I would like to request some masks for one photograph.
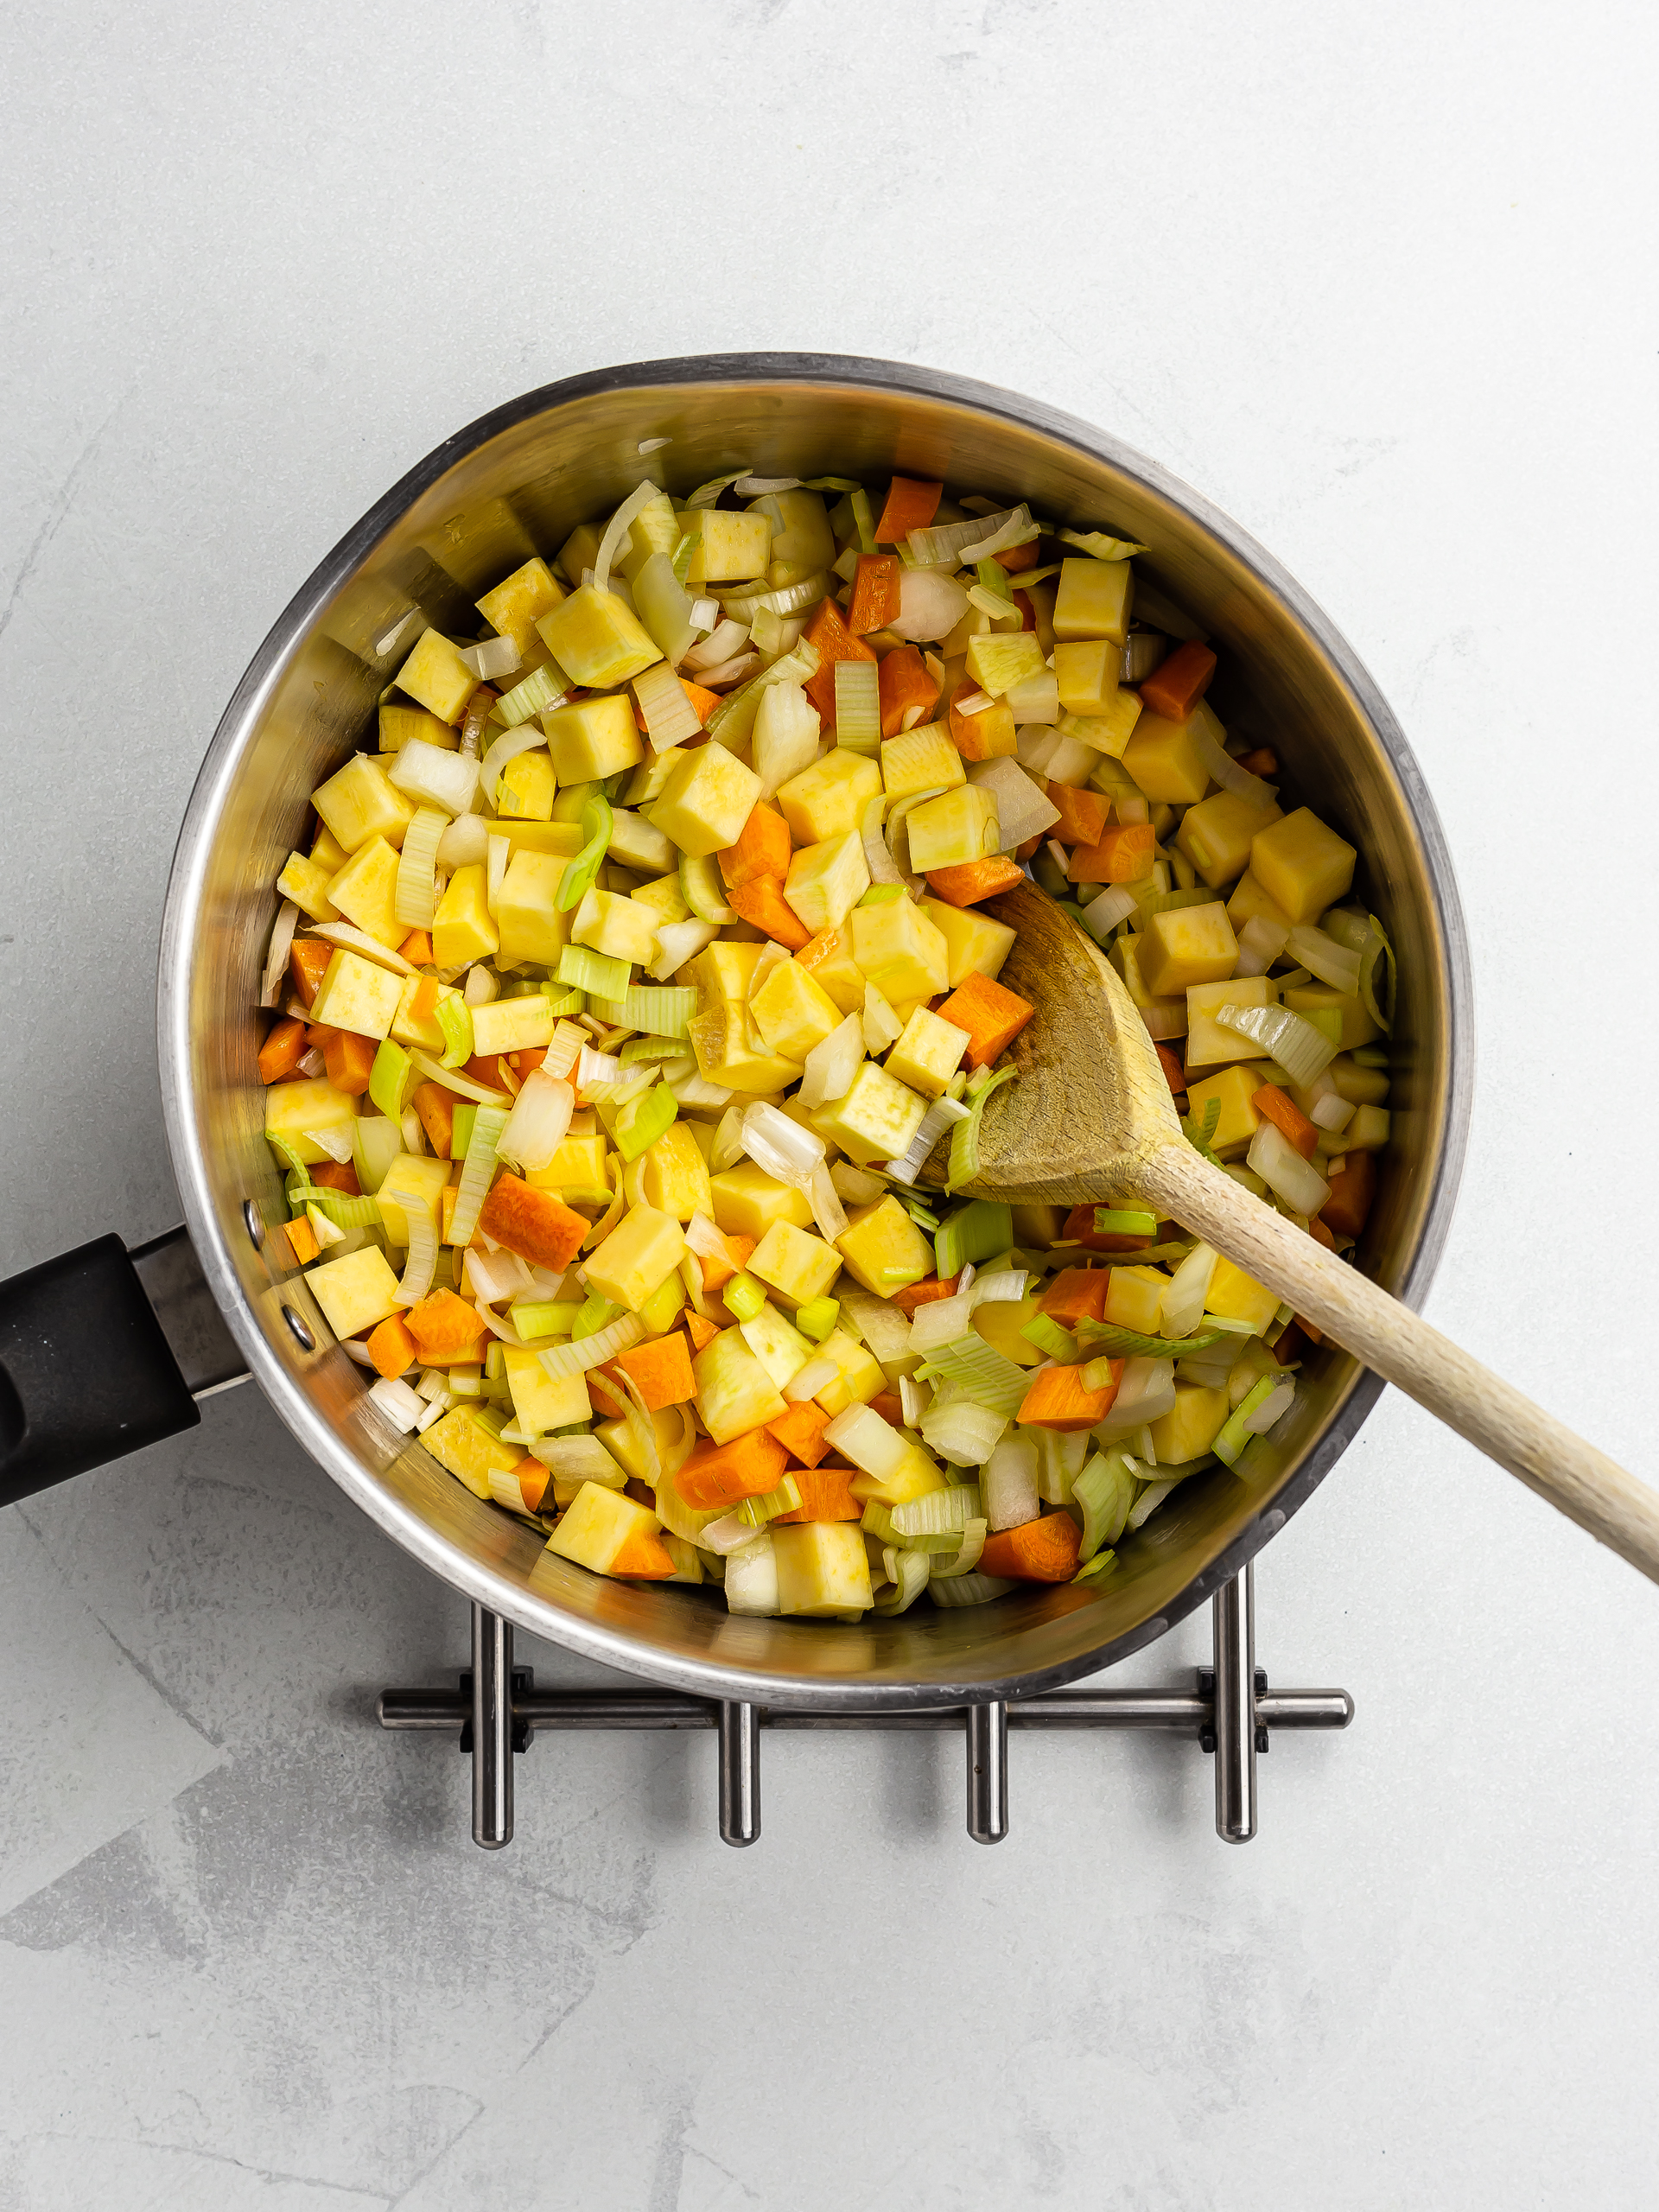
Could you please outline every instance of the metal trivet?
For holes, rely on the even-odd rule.
[[[473,1840],[486,1850],[506,1846],[513,1834],[513,1755],[528,1751],[535,1732],[582,1729],[713,1729],[719,1740],[719,1828],[723,1841],[741,1847],[760,1835],[760,1730],[966,1731],[966,1829],[975,1841],[992,1845],[1007,1834],[1007,1728],[1134,1729],[1187,1734],[1216,1759],[1217,1831],[1225,1842],[1247,1843],[1256,1829],[1256,1758],[1268,1751],[1271,1730],[1344,1729],[1354,1717],[1353,1699],[1341,1689],[1269,1690],[1265,1673],[1255,1665],[1253,1567],[1247,1566],[1213,1600],[1213,1668],[1198,1671],[1193,1688],[1047,1692],[1021,1700],[918,1710],[789,1709],[655,1691],[537,1691],[531,1670],[513,1668],[512,1624],[476,1604],[472,1608],[473,1665],[454,1690],[405,1688],[385,1690],[376,1707],[381,1726],[396,1730],[460,1730],[460,1749],[473,1758]]]

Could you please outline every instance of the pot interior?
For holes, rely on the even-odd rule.
[[[534,552],[552,556],[574,524],[608,510],[647,472],[679,495],[720,473],[920,476],[1147,543],[1136,569],[1207,632],[1222,661],[1212,697],[1224,721],[1274,747],[1287,785],[1360,848],[1358,891],[1386,924],[1400,958],[1390,1147],[1361,1259],[1397,1295],[1421,1297],[1448,1220],[1467,1112],[1469,995],[1456,894],[1437,819],[1407,747],[1362,666],[1315,607],[1244,534],[1151,464],[1086,426],[999,391],[893,365],[791,356],[645,364],[534,392],[460,434],[390,493],[325,562],[275,626],[226,713],[189,807],[169,894],[162,966],[162,1049],[170,1135],[192,1236],[256,1375],[300,1440],[391,1535],[467,1594],[551,1640],[692,1692],[790,1702],[935,1703],[1057,1684],[1147,1643],[1236,1570],[1313,1490],[1363,1417],[1380,1385],[1331,1346],[1304,1368],[1295,1408],[1235,1472],[1219,1469],[1190,1481],[1121,1553],[1103,1583],[1020,1592],[986,1606],[844,1624],[728,1617],[717,1592],[610,1582],[546,1554],[534,1535],[465,1491],[417,1445],[386,1433],[298,1274],[275,1268],[248,1231],[247,1201],[273,1223],[286,1212],[263,1127],[254,1006],[283,858],[301,836],[309,793],[370,732],[378,697],[424,626],[475,635],[478,596]]]

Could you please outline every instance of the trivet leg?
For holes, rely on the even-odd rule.
[[[511,1624],[475,1603],[472,1609],[473,1836],[475,1843],[484,1849],[499,1849],[510,1842],[513,1831],[512,1675],[512,1631]]]
[[[1007,1774],[1007,1707],[1003,1701],[971,1704],[967,1709],[967,1828],[976,1842],[988,1845],[999,1842],[1006,1837],[1008,1827]]]
[[[1255,1689],[1253,1566],[1249,1566],[1217,1592],[1213,1604],[1217,1831],[1222,1840],[1238,1845],[1253,1839],[1256,1827],[1256,1738]]]
[[[727,1844],[741,1847],[753,1843],[760,1834],[759,1713],[753,1703],[722,1701],[718,1711],[720,1835]]]

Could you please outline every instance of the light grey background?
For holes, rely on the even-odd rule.
[[[1444,815],[1471,925],[1482,1047],[1469,1170],[1432,1316],[1630,1465],[1653,1468],[1654,730],[1655,35],[1647,7],[976,1],[320,6],[69,5],[7,16],[4,82],[0,887],[0,1235],[9,1270],[111,1227],[137,1243],[175,1218],[156,1096],[151,990],[158,914],[175,829],[219,709],[276,613],[329,545],[416,457],[493,403],[571,371],[652,355],[763,346],[887,354],[1006,383],[1105,425],[1229,507],[1334,613],[1399,709]],[[1395,1395],[1259,1568],[1262,1660],[1279,1680],[1348,1685],[1359,1713],[1348,1736],[1282,1742],[1263,1768],[1261,1839],[1230,1853],[1213,1837],[1208,1764],[1179,1743],[1015,1739],[1011,1839],[991,1853],[964,1838],[956,1743],[846,1737],[766,1743],[766,1835],[745,1855],[717,1843],[709,1739],[543,1739],[518,1767],[518,1841],[492,1859],[468,1841],[464,1764],[444,1740],[382,1737],[368,1716],[383,1683],[438,1679],[464,1660],[465,1609],[373,1533],[246,1390],[209,1404],[200,1429],[1,1519],[0,2204],[35,2212],[292,2212],[944,2207],[1647,2206],[1654,2173],[1657,1595]],[[1178,1678],[1204,1653],[1196,1622],[1135,1662],[1139,1680]]]

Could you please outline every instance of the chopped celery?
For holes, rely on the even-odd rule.
[[[1390,1065],[1388,1052],[1374,1046],[1355,1048],[1351,1056],[1357,1065],[1376,1070],[1387,1071]]]
[[[858,902],[861,906],[870,907],[888,904],[908,896],[907,887],[902,883],[883,883],[873,885],[862,894]]]
[[[571,687],[570,681],[556,661],[549,660],[499,699],[493,711],[493,716],[511,729],[561,704]]]
[[[952,1193],[973,1179],[978,1172],[978,1134],[984,1105],[994,1091],[1004,1083],[1013,1079],[1017,1071],[1013,1066],[994,1071],[976,1071],[987,1077],[976,1090],[974,1076],[969,1077],[965,1094],[971,1103],[967,1118],[957,1123],[952,1130],[946,1189]]]
[[[620,1000],[595,1000],[591,1009],[603,1021],[674,1040],[688,1037],[690,1019],[697,1012],[699,995],[696,989],[632,985]]]
[[[1117,1208],[1098,1206],[1095,1209],[1094,1234],[1152,1237],[1156,1234],[1157,1223],[1155,1215],[1136,1209]]]
[[[462,1068],[473,1055],[473,1026],[470,1008],[460,995],[452,994],[440,998],[436,1009],[436,1018],[446,1041],[441,1065],[453,1069]]]
[[[613,1134],[616,1147],[626,1161],[635,1160],[662,1136],[677,1116],[677,1102],[666,1084],[658,1081],[653,1087],[624,1103],[617,1112]]]
[[[795,1327],[812,1342],[823,1342],[837,1326],[840,1318],[840,1306],[836,1299],[825,1295],[809,1301],[798,1309],[795,1317]]]
[[[1014,1249],[1012,1205],[1000,1202],[973,1200],[944,1221],[935,1236],[936,1272],[942,1281],[955,1276],[964,1264],[977,1265]]]
[[[577,1312],[569,1333],[572,1342],[580,1342],[596,1334],[623,1316],[625,1309],[607,1300],[597,1293],[590,1293]]]
[[[754,1319],[766,1301],[765,1290],[758,1280],[746,1270],[740,1269],[721,1287],[721,1294],[729,1312],[741,1322]]]
[[[922,1536],[943,1535],[959,1535],[971,1519],[982,1516],[984,1509],[978,1484],[958,1484],[925,1494],[922,1497],[892,1507],[889,1516],[894,1541],[911,1545]]]
[[[583,1011],[586,995],[581,990],[550,979],[543,982],[539,988],[550,999],[550,1011],[558,1019],[571,1018]]]
[[[623,998],[630,986],[632,963],[595,951],[592,948],[566,944],[560,951],[557,979],[590,995],[594,998],[616,1000]]]
[[[1089,1353],[1122,1358],[1140,1357],[1173,1359],[1198,1356],[1218,1343],[1226,1332],[1218,1327],[1176,1340],[1146,1335],[1116,1325],[1098,1322],[1085,1318],[1078,1323],[1077,1335]],[[1138,1264],[1145,1260],[1143,1253],[1133,1255]]]
[[[526,1341],[571,1335],[582,1306],[575,1302],[551,1300],[521,1300],[509,1307],[508,1320]]]
[[[453,1160],[464,1160],[469,1146],[478,1107],[474,1102],[457,1100],[453,1108],[450,1155]]]
[[[399,1121],[421,1079],[409,1053],[388,1038],[380,1041],[370,1074],[369,1096],[372,1103],[393,1122]]]
[[[1052,533],[1063,543],[1072,546],[1096,559],[1113,562],[1125,560],[1150,550],[1147,545],[1133,541],[1120,538],[1098,531],[1084,531],[1061,527]]]
[[[1111,1571],[1118,1564],[1116,1551],[1109,1549],[1098,1553],[1078,1570],[1072,1579],[1074,1584],[1096,1578]]]
[[[1065,1363],[1075,1363],[1080,1356],[1077,1338],[1046,1314],[1038,1313],[1019,1332],[1022,1337],[1047,1356]]]
[[[760,1529],[780,1514],[798,1510],[802,1502],[798,1485],[791,1476],[785,1474],[775,1488],[764,1495],[745,1498],[737,1510],[752,1528]]]
[[[1361,952],[1359,992],[1365,1010],[1383,1032],[1391,1032],[1396,981],[1396,962],[1392,945],[1376,915],[1369,916],[1369,934]],[[1376,989],[1378,965],[1383,969],[1382,991]]]
[[[880,757],[881,739],[878,665],[874,659],[838,660],[833,668],[836,743],[839,748],[875,760]]]
[[[928,1586],[929,1594],[935,1604],[943,1607],[963,1607],[986,1603],[1020,1586],[1013,1580],[974,1572],[954,1577],[931,1580]]]
[[[497,1160],[496,1146],[508,1118],[507,1109],[480,1106],[475,1109],[450,1224],[449,1242],[459,1248],[469,1243],[477,1226],[479,1215],[493,1180]]]
[[[1211,1446],[1214,1455],[1230,1466],[1236,1464],[1256,1431],[1250,1427],[1250,1419],[1281,1389],[1286,1388],[1288,1377],[1264,1375],[1229,1417]]]
[[[565,870],[556,896],[557,908],[563,912],[575,910],[593,887],[611,842],[613,821],[612,807],[601,792],[596,791],[582,806],[579,822],[585,842]],[[620,995],[620,990],[607,995]]]
[[[918,1381],[938,1376],[959,1386],[964,1395],[988,1410],[1012,1420],[1024,1400],[1030,1382],[1028,1372],[995,1350],[975,1332],[936,1350],[916,1372]]]
[[[665,1062],[686,1057],[691,1050],[687,1039],[656,1034],[648,1034],[630,1039],[620,1046],[620,1058],[624,1066],[645,1061]],[[595,1002],[594,1011],[603,1017],[601,1002]]]

